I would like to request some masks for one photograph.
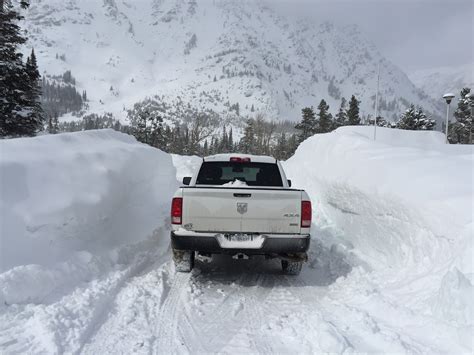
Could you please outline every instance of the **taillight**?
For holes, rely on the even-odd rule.
[[[251,162],[251,159],[247,157],[243,158],[239,157],[231,157],[230,160],[230,162],[243,163],[247,163]]]
[[[311,226],[312,213],[312,209],[311,202],[309,201],[302,201],[301,204],[301,227],[303,228],[307,228]]]
[[[171,220],[172,224],[182,224],[182,216],[183,198],[179,197],[175,198],[174,197],[172,201],[171,212]]]

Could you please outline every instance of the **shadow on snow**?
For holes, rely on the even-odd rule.
[[[247,260],[235,260],[229,255],[213,255],[212,261],[208,262],[197,258],[193,275],[194,279],[201,283],[209,283],[227,285],[235,284],[246,287],[259,286],[263,287],[267,286],[272,287],[280,285],[288,287],[288,284],[295,287],[314,286],[324,287],[330,285],[340,277],[344,277],[351,272],[352,266],[347,259],[345,254],[337,250],[336,246],[326,247],[318,239],[312,240],[310,249],[308,253],[310,259],[304,265],[301,274],[297,276],[288,276],[284,275],[281,268],[281,264],[279,259],[273,259],[267,260],[262,256],[254,256]],[[271,278],[273,282],[264,282]]]

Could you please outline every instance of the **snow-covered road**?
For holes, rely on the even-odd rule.
[[[92,354],[134,351],[140,353],[209,353],[220,352],[229,353],[253,351],[259,353],[288,353],[295,349],[308,352],[321,351],[340,351],[349,346],[340,332],[328,323],[322,326],[323,316],[319,300],[325,293],[325,287],[330,280],[311,277],[311,269],[305,271],[301,279],[282,276],[278,262],[269,262],[259,258],[245,261],[238,261],[222,256],[214,258],[213,262],[199,261],[195,270],[190,274],[175,273],[167,255],[166,262],[158,261],[144,272],[130,279],[126,286],[116,295],[112,310],[83,348],[83,352]],[[351,268],[347,267],[333,272],[346,273]]]
[[[360,138],[358,132],[354,138],[351,134],[324,137],[302,145],[296,156],[285,163],[285,169],[297,186],[305,187],[311,195],[315,210],[309,261],[299,277],[282,276],[278,260],[235,260],[226,256],[215,256],[211,262],[200,258],[191,274],[176,273],[170,259],[168,220],[159,213],[154,232],[133,242],[128,237],[124,243],[109,242],[111,253],[71,252],[67,259],[50,265],[18,265],[0,274],[0,297],[4,304],[0,306],[0,353],[72,353],[95,354],[144,353],[148,354],[193,353],[381,353],[469,353],[473,351],[472,298],[472,210],[461,211],[472,196],[472,187],[463,186],[467,179],[461,176],[456,186],[440,188],[437,175],[431,178],[438,192],[433,189],[431,199],[450,216],[450,226],[440,223],[435,209],[430,209],[430,201],[421,201],[419,196],[428,193],[421,183],[410,189],[406,199],[400,198],[397,180],[408,172],[402,168],[407,156],[418,159],[409,172],[422,181],[422,171],[431,176],[423,162],[441,154],[434,150],[426,154],[414,149],[376,146]],[[362,180],[367,174],[357,172],[350,164],[361,164],[351,145],[356,145],[361,155],[370,154],[365,167],[384,180],[373,193]],[[472,153],[454,152],[455,157],[443,160],[465,173],[472,165]],[[179,177],[187,173],[199,159],[172,157]],[[139,211],[157,207],[144,202],[144,196],[130,204]],[[390,155],[391,165],[378,172],[373,165],[385,166],[381,155]],[[341,161],[332,168],[324,159],[337,156]],[[161,157],[158,166],[164,169],[172,159]],[[305,149],[319,153],[309,159]],[[397,175],[390,175],[393,170],[402,169]],[[331,139],[341,144],[329,145]],[[135,147],[143,155],[143,147]],[[69,283],[64,275],[71,276]]]
[[[351,272],[352,267],[343,253],[325,248],[314,242],[311,250],[311,261],[299,277],[282,276],[278,261],[267,261],[262,258],[237,261],[225,256],[215,257],[212,262],[199,261],[191,274],[174,273],[168,250],[164,254],[158,246],[145,243],[135,251],[131,263],[83,285],[53,302],[39,305],[13,306],[1,317],[0,344],[6,353],[74,353],[97,354],[138,353],[263,353],[368,352],[433,353],[453,350],[452,344],[443,348],[443,342],[449,341],[455,332],[447,328],[439,335],[437,347],[432,343],[436,340],[428,333],[425,340],[413,332],[413,326],[429,327],[429,318],[417,316],[385,295],[373,284],[364,284],[370,276],[363,271],[353,272],[353,280],[337,279]],[[154,238],[165,237],[163,229]],[[369,308],[377,308],[374,315]]]

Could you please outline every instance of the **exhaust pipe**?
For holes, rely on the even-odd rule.
[[[234,259],[243,260],[241,259],[245,260],[248,260],[249,258],[249,256],[243,253],[238,253],[236,254],[235,254],[231,257]]]

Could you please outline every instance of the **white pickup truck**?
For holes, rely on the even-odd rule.
[[[195,253],[207,256],[214,254],[229,254],[236,258],[247,258],[253,255],[263,255],[269,258],[280,258],[283,271],[287,274],[297,275],[301,270],[303,262],[307,260],[307,252],[310,242],[310,232],[312,212],[310,199],[305,190],[291,189],[291,182],[287,179],[280,163],[273,157],[236,154],[220,154],[204,158],[194,176],[183,178],[183,186],[178,189],[172,200],[171,215],[172,228],[171,239],[174,260],[177,271],[188,272],[193,269]]]

